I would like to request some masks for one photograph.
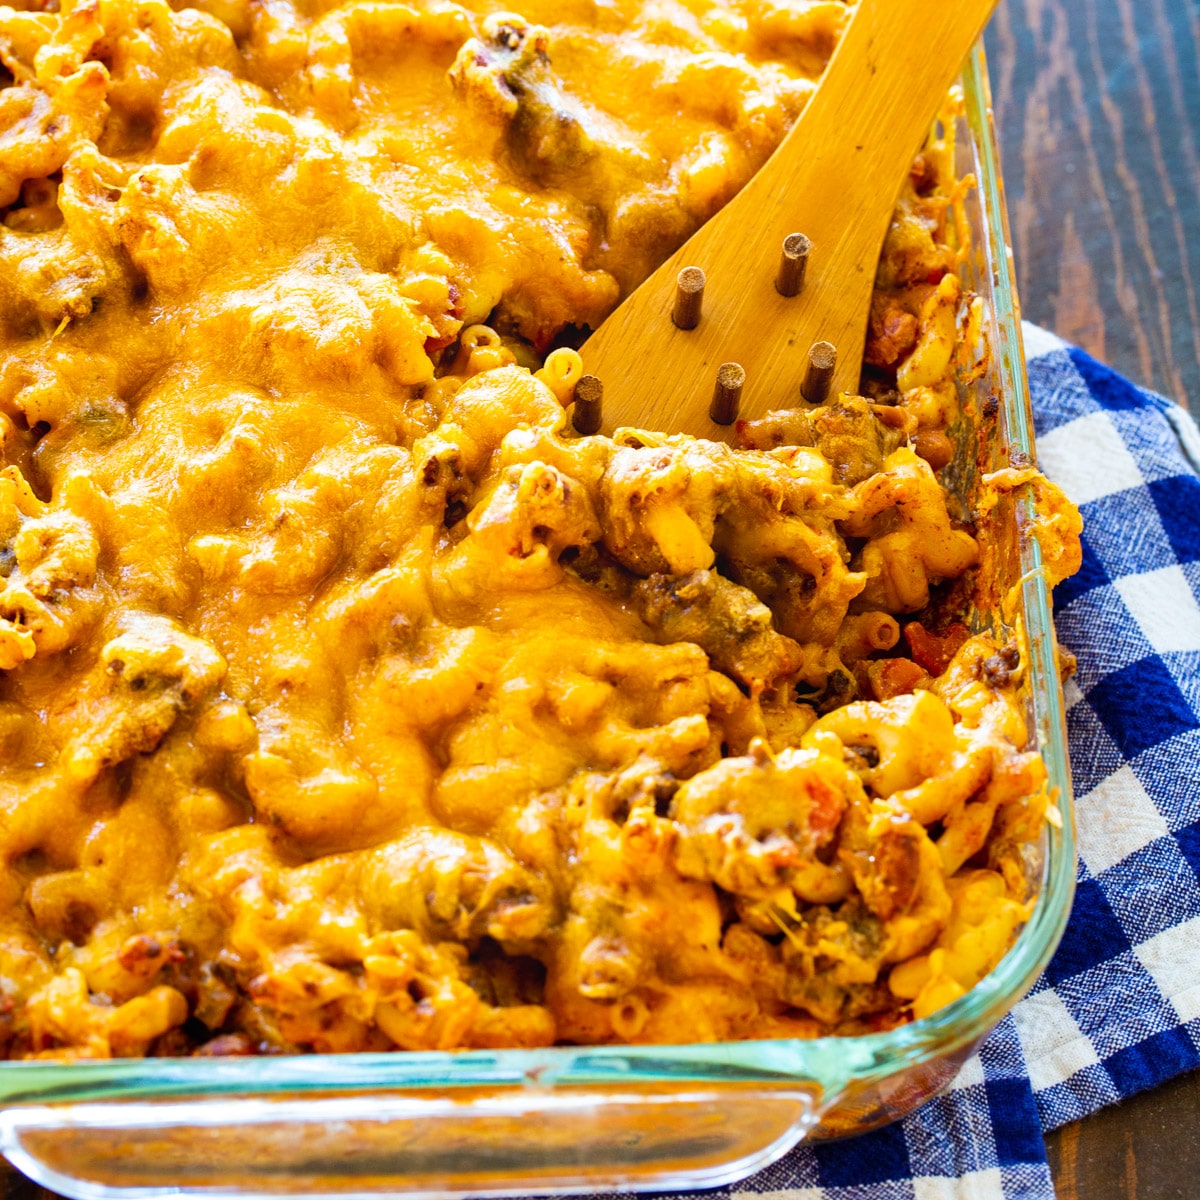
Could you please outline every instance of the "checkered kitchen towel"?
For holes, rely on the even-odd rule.
[[[798,1149],[748,1182],[711,1194],[763,1200],[1054,1200],[1042,1134],[1200,1064],[1200,430],[1186,414],[1036,327],[1024,327],[1041,467],[1082,509],[1085,521],[1083,570],[1055,592],[1059,640],[1079,656],[1079,672],[1066,691],[1080,856],[1077,897],[1064,940],[1042,979],[967,1063],[951,1088],[901,1123],[851,1141]]]

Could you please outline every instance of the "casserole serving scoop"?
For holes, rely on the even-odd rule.
[[[585,342],[580,352],[585,373],[576,390],[574,425],[584,433],[630,426],[721,439],[734,420],[801,404],[802,387],[808,400],[857,389],[871,296],[879,256],[901,185],[960,66],[988,20],[997,0],[860,0],[815,93],[775,153],[744,188],[624,301]]]

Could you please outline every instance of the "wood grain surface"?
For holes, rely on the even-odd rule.
[[[1020,291],[1025,316],[1073,340],[1136,380],[1196,409],[1200,406],[1200,337],[1196,288],[1200,275],[1200,0],[1003,0],[987,36]]]
[[[1058,1200],[1195,1200],[1200,1193],[1200,1075],[1192,1074],[1175,1080],[1123,1104],[1105,1109],[1084,1121],[1064,1128],[1047,1138],[1048,1152]]]
[[[1200,282],[1200,0],[1004,0],[987,36],[1024,315],[1075,341],[1135,379],[1200,410],[1200,334],[1195,283]],[[1200,1075],[1194,1073],[1050,1135],[1048,1149],[1059,1200],[1196,1200],[1200,1195]],[[0,1200],[37,1200],[51,1196],[0,1164]]]
[[[1200,338],[1196,290],[1200,277],[1200,0],[1003,0],[986,37],[1021,298],[1025,316],[1076,342],[1136,380],[1200,411]],[[1196,1200],[1200,1195],[1200,1074],[1193,1074],[1049,1135],[1048,1150],[1059,1200]]]

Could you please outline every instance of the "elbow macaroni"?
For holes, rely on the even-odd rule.
[[[934,1011],[988,973],[1028,913],[1022,855],[1046,815],[1045,770],[1024,748],[1020,648],[943,627],[931,598],[978,567],[981,546],[937,479],[958,409],[954,372],[974,369],[978,308],[954,276],[958,186],[944,142],[919,157],[895,213],[872,308],[863,394],[747,424],[738,448],[643,430],[576,438],[567,413],[582,369],[571,329],[592,325],[748,178],[804,105],[848,15],[845,4],[691,4],[687,18],[631,0],[608,6],[528,0],[521,15],[432,0],[171,7],[160,0],[0,8],[0,334],[0,1052],[12,1058],[383,1050],[799,1036],[878,1029]],[[1050,492],[1046,558],[1068,571],[1079,526]],[[1018,473],[989,481],[994,493],[1037,479]]]

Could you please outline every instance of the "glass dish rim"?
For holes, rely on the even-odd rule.
[[[1074,890],[1076,865],[1070,774],[1050,602],[1037,541],[1026,533],[1021,540],[1022,587],[1036,736],[1046,763],[1059,822],[1049,823],[1042,884],[1032,915],[999,965],[967,994],[930,1016],[886,1032],[808,1040],[782,1039],[683,1045],[558,1046],[532,1050],[393,1052],[365,1054],[323,1054],[237,1059],[130,1059],[67,1063],[33,1060],[0,1063],[0,1104],[7,1106],[74,1101],[128,1101],[191,1094],[262,1095],[358,1089],[491,1088],[536,1082],[542,1086],[721,1083],[819,1084],[828,1101],[849,1085],[866,1087],[904,1068],[950,1054],[987,1033],[1028,990],[1047,963],[1065,927]],[[992,266],[996,366],[1000,376],[1005,430],[1011,449],[1035,458],[1032,414],[983,40],[963,64],[962,78],[966,115],[984,169],[978,183]],[[1034,515],[1032,498],[1018,499],[1018,512],[1027,530]]]

